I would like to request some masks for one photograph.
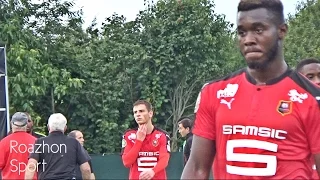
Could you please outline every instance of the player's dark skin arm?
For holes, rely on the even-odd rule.
[[[320,177],[320,154],[316,154],[315,156],[314,154],[316,167],[319,177]]]
[[[194,135],[192,144],[190,157],[184,169],[182,174],[181,179],[209,179],[211,169],[216,150],[215,143],[215,141],[214,141],[200,137],[196,135]]]

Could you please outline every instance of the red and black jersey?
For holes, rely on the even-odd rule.
[[[135,129],[129,130],[124,133],[122,143],[122,158],[124,165],[130,169],[129,175],[129,179],[138,179],[141,172],[152,169],[155,173],[154,179],[167,179],[165,168],[167,167],[170,155],[170,138],[167,132],[161,129],[155,127],[151,133],[146,135],[146,137],[143,142],[136,139],[137,128]]]
[[[297,72],[289,69],[280,77],[268,82],[264,85],[256,85],[255,80],[243,69],[221,80],[208,83],[203,87],[199,95],[195,109],[196,117],[193,133],[198,136],[215,141],[216,145],[216,154],[213,169],[215,179],[311,179],[312,169],[312,164],[310,160],[311,155],[320,153],[320,113],[319,109],[320,95],[320,88],[312,83],[303,76]]]

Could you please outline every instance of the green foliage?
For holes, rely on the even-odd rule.
[[[170,1],[158,1],[158,3],[147,11],[142,12],[138,17],[142,31],[140,38],[141,46],[145,49],[147,53],[145,57],[139,64],[138,88],[137,91],[141,91],[141,98],[148,99],[154,104],[157,111],[155,122],[171,133],[173,138],[172,145],[173,151],[177,150],[176,142],[177,136],[177,120],[183,115],[192,113],[195,99],[202,84],[206,81],[219,77],[225,71],[221,68],[227,64],[223,52],[231,38],[231,33],[228,29],[230,25],[225,21],[223,16],[214,13],[214,5],[212,1],[204,0],[198,0],[180,1],[172,0]]]
[[[285,53],[286,58],[291,66],[295,66],[297,62],[305,58],[312,57],[320,57],[320,41],[318,37],[320,36],[320,23],[319,18],[320,14],[319,9],[320,11],[320,2],[316,0],[309,0],[298,4],[297,9],[297,13],[290,16],[288,20],[289,30],[288,36],[286,37],[285,44],[285,49],[286,55]]]

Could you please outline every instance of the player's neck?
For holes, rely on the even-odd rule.
[[[248,68],[248,72],[251,77],[254,78],[257,84],[264,84],[269,81],[271,80],[279,77],[287,71],[288,67],[288,66],[284,60],[283,59],[281,60],[276,60],[270,64],[269,65],[266,69],[263,70],[259,70],[253,69]]]
[[[154,126],[150,123],[148,123],[147,126],[147,134],[151,134],[154,128]]]

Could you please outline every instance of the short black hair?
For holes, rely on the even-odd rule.
[[[307,58],[302,60],[297,64],[296,69],[297,71],[301,71],[304,66],[310,64],[314,63],[319,64],[320,64],[320,60],[319,60],[315,58]]]
[[[273,19],[274,21],[277,25],[285,23],[284,10],[281,0],[241,0],[238,5],[238,12],[245,11],[256,10],[254,9],[264,8],[268,10],[273,16]]]
[[[187,127],[191,130],[193,122],[193,120],[189,117],[183,117],[178,120],[178,124],[183,124],[181,125],[185,128],[187,128]]]

